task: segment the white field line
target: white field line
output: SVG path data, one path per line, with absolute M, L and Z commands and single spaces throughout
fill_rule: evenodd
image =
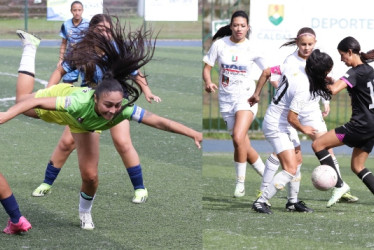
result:
M 44 80 L 37 78 L 35 78 L 35 81 L 41 84 L 45 87 L 47 86 L 48 82 Z M 14 101 L 15 99 L 15 97 L 8 97 L 4 98 L 0 98 L 0 102 Z M 14 74 L 5 72 L 0 72 L 0 75 L 5 76 L 18 77 L 18 74 Z

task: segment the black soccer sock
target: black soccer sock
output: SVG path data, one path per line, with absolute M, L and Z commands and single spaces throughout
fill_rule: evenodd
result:
M 339 188 L 343 186 L 343 181 L 340 176 L 339 173 L 336 168 L 333 160 L 328 150 L 325 149 L 320 151 L 315 153 L 315 154 L 320 162 L 321 165 L 328 165 L 330 166 L 336 171 L 338 179 L 337 178 L 337 182 L 335 186 L 335 187 Z
M 35 77 L 35 74 L 27 71 L 18 71 L 18 73 L 20 73 L 25 74 L 30 76 Z
M 362 171 L 357 174 L 357 175 L 363 182 L 374 195 L 374 175 L 366 168 L 365 167 Z

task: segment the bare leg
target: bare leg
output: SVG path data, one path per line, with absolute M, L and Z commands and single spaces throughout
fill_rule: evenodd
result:
M 140 160 L 136 150 L 133 145 L 131 140 L 130 129 L 130 125 L 128 120 L 121 121 L 121 123 L 110 129 L 113 142 L 127 170 L 130 179 L 133 185 L 135 192 L 132 202 L 138 204 L 143 203 L 147 200 L 148 196 L 148 192 L 144 185 L 143 180 L 142 169 L 140 164 Z
M 90 196 L 94 196 L 96 192 L 98 185 L 98 172 L 99 150 L 99 144 L 100 134 L 96 133 L 74 133 L 72 135 L 76 144 L 76 147 L 78 156 L 79 168 L 81 173 L 82 181 L 81 191 Z
M 354 148 L 352 155 L 351 164 L 351 168 L 354 173 L 359 177 L 372 193 L 374 194 L 374 177 L 373 175 L 364 165 L 367 159 L 369 154 L 366 152 L 358 148 Z
M 235 123 L 233 129 L 232 136 L 234 148 L 234 157 L 236 173 L 237 178 L 236 182 L 236 186 L 234 194 L 234 197 L 240 197 L 244 196 L 245 192 L 244 186 L 246 174 L 246 166 L 248 161 L 261 176 L 264 170 L 264 165 L 258 154 L 255 149 L 251 146 L 250 141 L 248 134 L 249 128 L 253 119 L 253 113 L 247 110 L 243 110 L 236 112 L 235 117 Z
M 78 156 L 79 168 L 81 173 L 82 183 L 79 200 L 79 214 L 81 226 L 82 229 L 91 230 L 95 228 L 94 224 L 92 220 L 91 211 L 93 203 L 98 186 L 98 172 L 99 150 L 99 144 L 100 134 L 96 133 L 74 133 L 73 136 L 76 146 Z
M 112 128 L 110 130 L 114 145 L 115 145 L 117 151 L 121 157 L 122 161 L 126 168 L 130 168 L 134 166 L 136 166 L 140 164 L 140 160 L 136 150 L 133 145 L 131 140 L 130 129 L 130 125 L 128 120 L 124 120 L 119 124 Z
M 10 187 L 4 176 L 0 172 L 0 202 L 9 216 L 10 218 L 6 227 L 3 232 L 7 234 L 13 234 L 28 231 L 32 227 L 25 217 L 23 217 L 19 209 L 19 207 Z

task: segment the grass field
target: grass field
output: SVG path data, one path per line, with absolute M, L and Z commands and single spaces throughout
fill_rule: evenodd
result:
M 145 184 L 149 191 L 149 199 L 146 204 L 136 205 L 131 203 L 133 190 L 125 169 L 113 145 L 108 130 L 102 133 L 100 150 L 99 175 L 100 182 L 92 213 L 96 228 L 92 231 L 80 230 L 78 214 L 79 189 L 81 183 L 76 154 L 73 153 L 55 183 L 51 195 L 41 198 L 31 198 L 31 192 L 42 182 L 46 164 L 63 130 L 61 126 L 50 124 L 23 116 L 19 116 L 10 122 L 0 126 L 0 151 L 1 157 L 0 170 L 7 179 L 18 201 L 22 212 L 32 224 L 33 228 L 27 234 L 12 236 L 0 234 L 0 249 L 159 249 L 202 249 L 201 170 L 201 150 L 197 149 L 191 139 L 133 123 L 131 123 L 132 139 L 141 159 Z M 155 59 L 144 68 L 152 91 L 164 100 L 158 104 L 148 104 L 142 96 L 137 104 L 155 113 L 175 120 L 201 131 L 201 65 L 197 62 L 201 61 L 201 48 L 193 47 L 156 48 Z M 14 101 L 8 99 L 14 97 L 16 78 L 21 52 L 20 42 L 13 48 L 0 48 L 2 59 L 0 67 L 0 83 L 2 87 L 0 94 L 0 110 L 6 110 Z M 39 48 L 37 56 L 36 77 L 44 80 L 48 79 L 57 62 L 58 48 Z M 0 214 L 1 230 L 6 226 L 7 215 L 3 210 Z M 42 84 L 36 84 L 36 88 L 43 88 Z
M 331 195 L 329 191 L 324 192 L 316 190 L 312 185 L 310 178 L 312 171 L 318 162 L 315 156 L 305 156 L 302 168 L 302 179 L 299 198 L 316 211 L 309 214 L 285 212 L 285 208 L 287 191 L 281 191 L 271 200 L 273 215 L 260 214 L 253 211 L 251 207 L 260 184 L 260 177 L 251 169 L 247 169 L 246 190 L 246 196 L 240 199 L 232 198 L 235 186 L 235 172 L 232 162 L 232 154 L 225 154 L 203 153 L 203 168 L 202 172 L 204 185 L 203 198 L 203 239 L 204 249 L 341 249 L 374 249 L 374 241 L 372 228 L 374 221 L 373 196 L 363 183 L 350 170 L 350 156 L 338 156 L 343 178 L 351 187 L 351 193 L 359 197 L 359 201 L 355 204 L 339 203 L 331 208 L 326 208 L 326 204 Z M 374 160 L 371 156 L 366 165 L 372 170 Z M 264 160 L 268 155 L 262 155 Z

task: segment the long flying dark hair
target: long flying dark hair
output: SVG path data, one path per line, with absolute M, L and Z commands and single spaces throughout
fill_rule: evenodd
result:
M 90 75 L 95 69 L 97 65 L 103 71 L 105 80 L 116 79 L 122 86 L 129 101 L 128 105 L 134 103 L 138 98 L 141 93 L 141 89 L 138 85 L 134 85 L 136 76 L 132 74 L 145 65 L 152 59 L 154 52 L 156 40 L 152 41 L 153 30 L 146 30 L 142 27 L 134 31 L 127 31 L 121 25 L 117 17 L 104 14 L 100 14 L 93 17 L 88 28 L 84 33 L 83 39 L 72 48 L 71 52 L 66 55 L 65 60 L 71 65 L 77 68 L 83 68 L 86 74 Z M 110 24 L 111 28 L 105 28 L 104 26 L 98 27 L 99 22 L 106 21 Z M 115 20 L 114 25 L 112 25 L 112 19 Z
M 320 96 L 327 100 L 331 100 L 332 92 L 327 88 L 327 84 L 332 83 L 328 80 L 327 75 L 331 70 L 333 66 L 333 61 L 329 55 L 320 51 L 318 48 L 311 53 L 306 62 L 305 70 L 309 80 L 310 86 L 310 92 L 313 97 Z

